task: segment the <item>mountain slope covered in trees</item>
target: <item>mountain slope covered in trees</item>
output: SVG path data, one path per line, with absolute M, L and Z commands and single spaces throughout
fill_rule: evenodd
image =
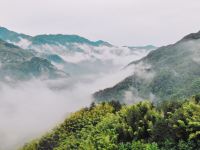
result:
M 94 98 L 98 101 L 118 100 L 119 101 L 126 99 L 128 91 L 130 99 L 135 99 L 135 101 L 143 99 L 159 100 L 162 99 L 162 100 L 184 98 L 200 92 L 200 58 L 200 32 L 197 33 L 189 34 L 181 40 L 174 44 L 158 48 L 157 50 L 151 52 L 145 57 L 138 61 L 135 61 L 129 64 L 126 68 L 132 68 L 133 74 L 114 86 L 110 88 L 105 89 L 95 93 Z
M 144 101 L 131 105 L 122 105 L 118 102 L 113 101 L 108 103 L 106 102 L 96 105 L 94 103 L 88 108 L 84 108 L 81 110 L 70 115 L 64 122 L 49 133 L 40 138 L 33 141 L 25 145 L 21 150 L 74 150 L 80 149 L 85 150 L 100 150 L 104 149 L 109 150 L 178 150 L 196 150 L 200 149 L 200 96 L 196 95 L 188 100 L 182 101 L 166 101 L 158 105 L 156 105 L 148 101 Z

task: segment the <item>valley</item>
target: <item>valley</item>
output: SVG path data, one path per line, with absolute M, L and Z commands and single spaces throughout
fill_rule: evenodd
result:
M 33 41 L 34 44 L 27 45 L 27 39 L 31 41 L 31 36 L 17 33 L 4 28 L 0 28 L 0 37 L 3 41 L 0 41 L 1 72 L 0 101 L 1 106 L 0 115 L 4 123 L 0 125 L 0 130 L 1 144 L 0 149 L 8 149 L 19 146 L 24 144 L 24 141 L 28 141 L 43 134 L 48 131 L 65 118 L 68 114 L 86 106 L 89 106 L 93 102 L 92 94 L 100 89 L 110 87 L 132 74 L 132 69 L 123 69 L 124 66 L 131 62 L 129 60 L 138 60 L 156 48 L 152 46 L 142 47 L 134 47 L 130 48 L 113 46 L 105 42 L 92 42 L 80 37 L 77 39 L 72 36 L 58 36 L 58 41 L 54 43 L 50 42 L 52 37 L 55 41 L 57 36 L 53 35 L 45 36 Z M 15 123 L 15 127 L 11 125 Z M 7 126 L 8 123 L 12 126 Z M 29 41 L 28 44 L 33 43 Z M 35 125 L 37 128 L 33 129 Z

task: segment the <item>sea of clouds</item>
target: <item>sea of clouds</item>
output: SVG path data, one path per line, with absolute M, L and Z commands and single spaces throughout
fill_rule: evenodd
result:
M 82 59 L 97 58 L 104 61 L 105 60 L 104 70 L 96 73 L 74 76 L 69 77 L 71 78 L 65 79 L 47 80 L 33 79 L 28 81 L 18 82 L 15 84 L 7 84 L 3 82 L 0 83 L 0 121 L 1 119 L 0 128 L 0 150 L 9 150 L 16 149 L 32 139 L 39 137 L 60 123 L 71 113 L 83 107 L 89 106 L 93 100 L 92 98 L 92 94 L 97 91 L 114 85 L 133 73 L 133 68 L 121 69 L 126 65 L 133 60 L 137 60 L 145 56 L 148 53 L 144 51 L 131 53 L 128 49 L 124 49 L 123 55 L 116 54 L 117 51 L 112 48 L 106 50 L 100 47 L 95 49 L 98 52 L 93 53 L 90 47 L 83 46 L 82 49 L 85 49 L 85 52 L 81 54 L 81 56 L 74 54 L 73 59 L 69 59 L 70 55 L 57 53 L 62 57 L 76 63 Z M 105 65 L 108 59 L 112 60 L 113 65 Z M 20 44 L 25 47 L 30 44 L 25 41 L 28 45 L 24 45 L 21 40 Z M 130 98 L 130 93 L 127 93 L 127 101 L 129 96 Z M 93 66 L 98 68 L 100 66 Z

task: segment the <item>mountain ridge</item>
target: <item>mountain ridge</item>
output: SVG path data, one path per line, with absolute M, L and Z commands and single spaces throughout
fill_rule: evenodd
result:
M 48 37 L 50 42 L 50 43 L 57 38 L 61 40 L 62 42 L 77 43 L 83 43 L 90 44 L 96 46 L 104 45 L 104 44 L 108 46 L 112 46 L 111 44 L 102 40 L 92 41 L 85 38 L 81 36 L 74 34 L 69 35 L 67 34 L 41 34 L 34 36 L 32 36 L 20 33 L 15 32 L 7 29 L 8 28 L 2 27 L 0 25 L 0 39 L 4 40 L 4 41 L 8 40 L 12 42 L 19 42 L 21 37 L 31 41 L 36 42 L 38 42 L 40 40 L 44 40 L 44 42 L 48 42 Z
M 151 52 L 146 56 L 139 60 L 131 62 L 127 67 L 133 67 L 133 71 L 134 73 L 114 86 L 110 88 L 105 89 L 95 93 L 94 97 L 97 101 L 116 100 L 125 99 L 126 96 L 126 92 L 130 92 L 133 99 L 145 99 L 158 100 L 162 98 L 167 100 L 168 99 L 174 99 L 187 97 L 193 94 L 200 92 L 200 89 L 198 85 L 200 77 L 200 72 L 198 68 L 200 67 L 199 59 L 200 55 L 200 40 L 195 37 L 194 39 L 190 38 L 192 34 L 188 34 L 186 38 L 175 43 L 170 45 L 161 47 Z M 185 87 L 186 83 L 190 87 Z M 152 77 L 150 80 L 148 76 Z M 199 35 L 199 32 L 195 34 Z

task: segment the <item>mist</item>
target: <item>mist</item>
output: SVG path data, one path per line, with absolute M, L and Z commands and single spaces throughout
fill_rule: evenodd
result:
M 114 85 L 128 76 L 133 73 L 132 69 L 121 70 L 120 68 L 108 72 L 104 72 L 97 74 L 89 75 L 81 77 L 72 77 L 68 79 L 50 80 L 45 80 L 33 79 L 29 81 L 23 82 L 19 82 L 16 84 L 7 84 L 2 82 L 0 88 L 0 118 L 1 122 L 0 127 L 0 149 L 5 150 L 10 150 L 18 148 L 27 142 L 31 140 L 39 137 L 63 121 L 70 113 L 78 110 L 83 107 L 89 106 L 93 100 L 91 95 L 98 90 L 106 88 Z M 134 59 L 139 59 L 142 55 Z

